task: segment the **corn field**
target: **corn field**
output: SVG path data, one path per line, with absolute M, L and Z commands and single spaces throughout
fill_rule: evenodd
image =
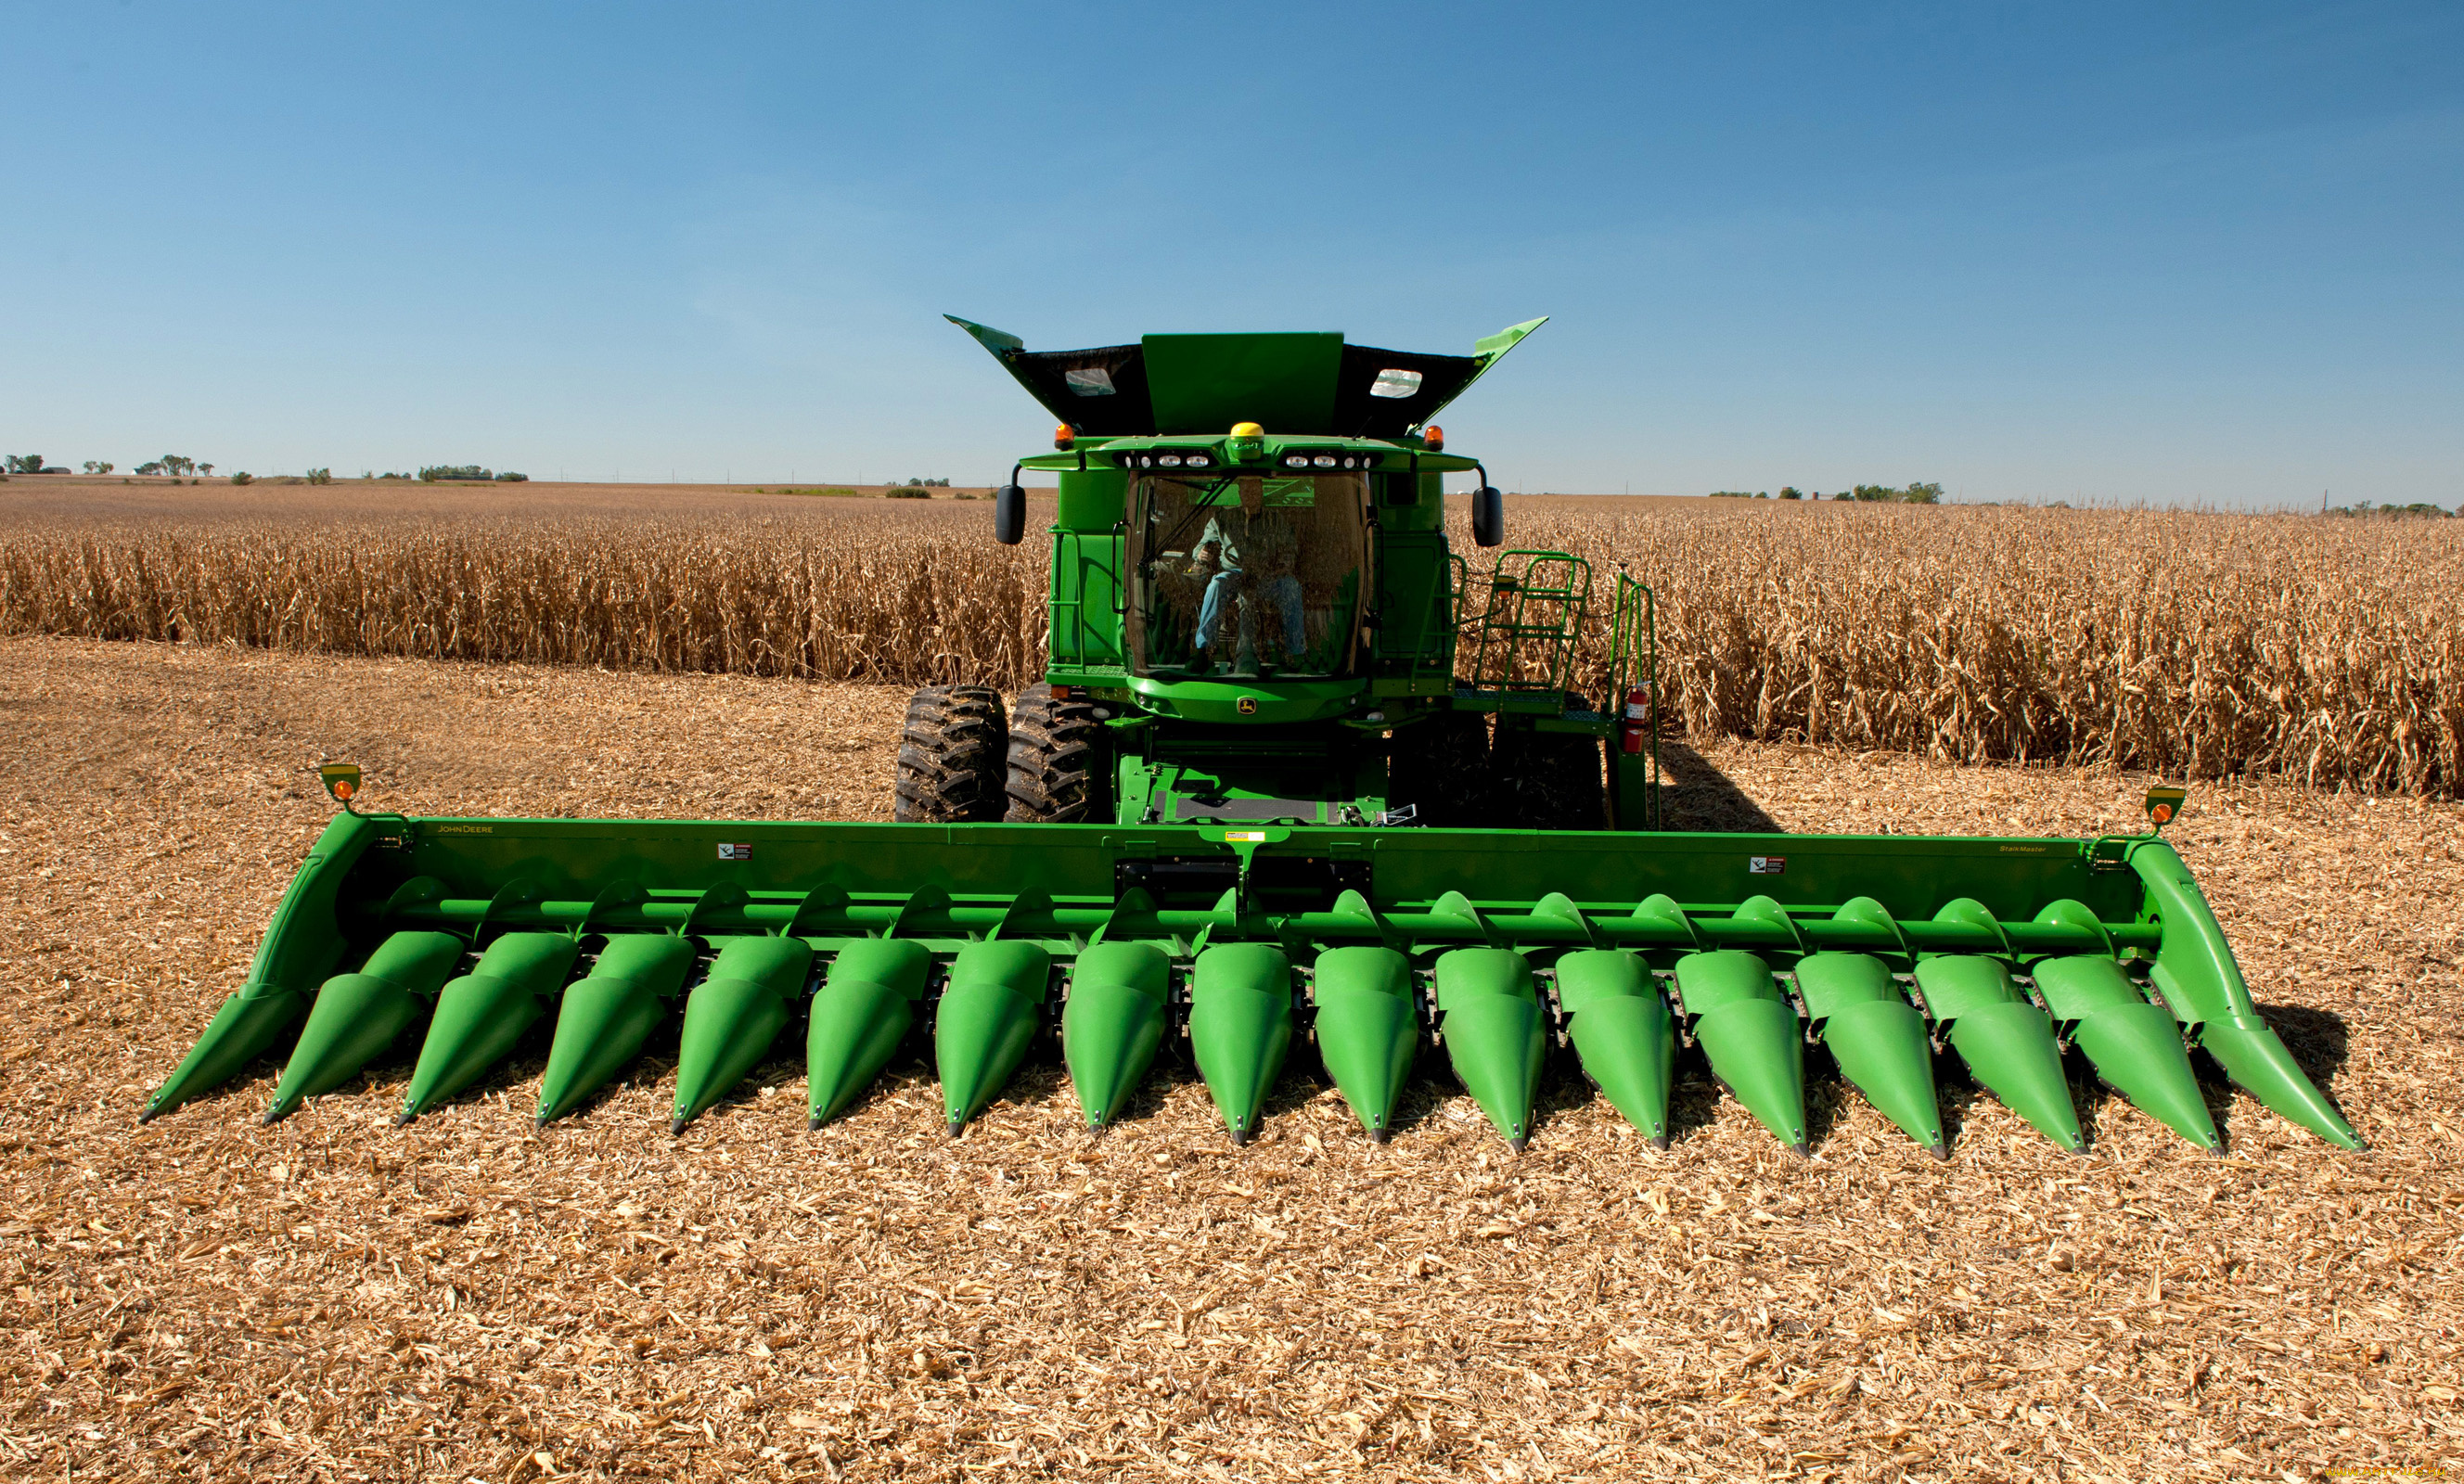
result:
M 1595 600 L 1573 673 L 1595 695 L 1606 681 L 1610 578 L 1622 566 L 1658 594 L 1661 705 L 1686 733 L 1915 753 L 1967 761 L 2103 763 L 2193 777 L 2277 774 L 2317 785 L 2455 797 L 2464 778 L 2464 652 L 2454 594 L 2464 587 L 2464 522 L 1955 508 L 1588 508 L 1574 498 L 1508 503 L 1512 544 L 1566 550 L 1595 564 Z M 937 508 L 915 518 L 413 520 L 369 526 L 127 523 L 30 530 L 0 538 L 0 633 L 254 645 L 299 650 L 912 685 L 970 680 L 1015 689 L 1041 670 L 1045 554 L 1037 543 L 1003 549 Z

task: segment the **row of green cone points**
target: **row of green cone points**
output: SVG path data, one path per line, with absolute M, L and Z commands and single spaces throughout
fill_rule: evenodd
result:
M 1957 1054 L 1976 1081 L 2065 1150 L 2083 1146 L 2061 1052 L 2063 1035 L 2130 1102 L 2205 1149 L 2220 1143 L 2172 1014 L 2147 999 L 2110 957 L 2044 957 L 2032 964 L 2033 997 L 1997 957 L 1940 954 L 1914 963 L 1921 1010 L 1880 958 L 1858 952 L 1812 952 L 1793 966 L 1805 1021 L 1762 956 L 1739 949 L 1693 952 L 1675 961 L 1673 1003 L 1640 955 L 1614 949 L 1563 952 L 1544 983 L 1520 952 L 1474 947 L 1439 955 L 1429 972 L 1436 1038 L 1496 1130 L 1519 1150 L 1528 1139 L 1547 1038 L 1561 1024 L 1588 1077 L 1637 1129 L 1665 1146 L 1672 1074 L 1681 1037 L 1701 1047 L 1719 1081 L 1786 1146 L 1807 1150 L 1803 1055 L 1809 1026 L 1851 1084 L 1924 1147 L 1947 1157 L 1932 1063 L 1938 1046 Z M 631 1061 L 683 992 L 699 951 L 693 938 L 653 934 L 612 935 L 586 976 L 567 984 L 580 946 L 562 932 L 510 932 L 494 940 L 470 972 L 448 980 L 467 950 L 452 933 L 403 930 L 387 937 L 358 971 L 330 978 L 314 1000 L 265 1118 L 269 1123 L 345 1081 L 424 1018 L 429 1023 L 400 1119 L 405 1124 L 481 1078 L 544 1015 L 558 1017 L 536 1115 L 541 1125 L 572 1110 Z M 864 1092 L 924 1015 L 934 958 L 921 944 L 893 938 L 847 942 L 807 997 L 815 949 L 798 937 L 746 936 L 724 941 L 685 998 L 672 1127 L 678 1132 L 759 1065 L 800 1012 L 805 1013 L 812 1125 L 838 1116 Z M 1236 1145 L 1251 1140 L 1294 1033 L 1293 963 L 1273 945 L 1207 947 L 1190 965 L 1186 1016 L 1189 1048 Z M 1341 947 L 1316 955 L 1306 997 L 1323 1063 L 1372 1139 L 1385 1142 L 1422 1037 L 1411 962 L 1387 948 Z M 1060 1015 L 1063 1056 L 1089 1125 L 1118 1120 L 1168 1034 L 1173 961 L 1154 943 L 1099 943 L 1075 956 Z M 1042 1028 L 1054 961 L 1035 943 L 991 940 L 957 952 L 932 1015 L 935 1058 L 954 1133 L 1002 1090 Z M 232 1075 L 282 1030 L 240 1023 L 272 1003 L 235 996 L 147 1110 L 147 1118 Z

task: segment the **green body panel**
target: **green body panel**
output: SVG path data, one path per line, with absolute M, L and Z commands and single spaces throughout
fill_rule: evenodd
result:
M 270 1123 L 297 1109 L 305 1101 L 341 1084 L 429 1015 L 435 995 L 464 955 L 463 939 L 447 931 L 402 931 L 385 936 L 357 972 L 335 976 L 319 990 L 264 1118 Z
M 1501 1136 L 1519 1151 L 1530 1137 L 1532 1102 L 1545 1052 L 1546 1029 L 1530 965 L 1523 955 L 1505 949 L 1475 948 L 1452 950 L 1437 958 L 1433 971 L 1438 1014 L 1438 1034 L 1457 1076 Z
M 1049 949 L 1031 942 L 995 941 L 969 944 L 956 953 L 938 1008 L 935 1033 L 936 1068 L 944 1088 L 946 1121 L 954 1133 L 979 1113 L 1001 1091 L 1023 1059 L 1039 1028 L 1054 958 Z
M 1688 954 L 1676 961 L 1676 977 L 1692 1037 L 1704 1051 L 1718 1080 L 1772 1133 L 1800 1154 L 1808 1151 L 1804 1100 L 1802 1042 L 1796 1014 L 1779 991 L 1766 960 L 1744 949 L 1718 949 Z
M 1104 520 L 1100 532 L 1055 531 L 1048 611 L 1049 669 L 1055 675 L 1099 670 L 1104 684 L 1120 685 L 1124 632 L 1118 602 L 1119 540 L 1110 531 L 1117 513 Z M 1078 476 L 1064 475 L 1065 482 Z
M 654 1029 L 671 1014 L 697 953 L 691 940 L 666 933 L 629 933 L 609 938 L 588 974 L 567 987 L 562 996 L 547 1064 L 542 1076 L 534 1122 L 541 1125 L 573 1110 L 632 1060 Z
M 1677 1051 L 1675 1021 L 1644 961 L 1633 952 L 1616 949 L 1581 949 L 1560 956 L 1555 967 L 1557 1000 L 1584 1073 L 1631 1125 L 1663 1148 L 1668 1143 L 1668 1110 Z
M 1985 955 L 1931 956 L 1917 963 L 1915 973 L 1927 1011 L 1979 1084 L 2062 1148 L 2078 1151 L 2083 1141 L 2049 1016 L 2021 993 L 2001 959 Z M 1956 912 L 1963 905 L 1956 901 L 1943 910 Z
M 1117 469 L 1097 467 L 1084 469 L 1065 469 L 1058 473 L 1058 525 L 1065 531 L 1106 540 L 1099 549 L 1090 542 L 1086 556 L 1097 562 L 1108 582 L 1116 566 L 1110 537 L 1126 513 L 1127 473 Z
M 1165 1030 L 1172 958 L 1162 948 L 1151 943 L 1124 942 L 1093 945 L 1077 957 L 1063 1013 L 1063 1057 L 1088 1125 L 1101 1127 L 1116 1120 L 1154 1061 Z
M 779 1035 L 801 1005 L 804 984 L 815 952 L 807 943 L 792 937 L 748 936 L 731 939 L 711 961 L 708 977 L 688 995 L 680 1036 L 671 1130 L 677 1132 L 726 1095 L 767 1058 Z
M 473 1082 L 512 1051 L 523 1034 L 547 1012 L 576 960 L 579 946 L 568 933 L 533 931 L 504 934 L 490 945 L 471 972 L 445 985 L 437 996 L 425 1041 L 407 1091 L 400 1120 L 407 1123 Z
M 1267 683 L 1255 681 L 1196 681 L 1167 682 L 1141 677 L 1130 681 L 1130 688 L 1145 709 L 1157 715 L 1194 722 L 1240 726 L 1310 722 L 1338 717 L 1357 709 L 1353 703 L 1366 692 L 1367 681 L 1358 679 Z
M 1191 1053 L 1236 1145 L 1247 1145 L 1258 1132 L 1262 1105 L 1285 1061 L 1292 1032 L 1292 985 L 1290 961 L 1282 949 L 1263 944 L 1233 944 L 1204 949 L 1194 958 L 1188 1028 Z
M 809 1005 L 807 1037 L 808 1126 L 817 1127 L 845 1111 L 877 1077 L 916 1024 L 917 1005 L 924 998 L 934 958 L 921 944 L 902 939 L 869 939 L 849 943 L 838 952 Z
M 1373 1141 L 1384 1143 L 1391 1134 L 1395 1110 L 1418 1053 L 1419 1037 L 1410 959 L 1388 948 L 1348 947 L 1329 949 L 1318 956 L 1312 974 L 1313 1035 L 1326 1071 Z
M 1272 431 L 1323 429 L 1331 426 L 1344 338 L 1340 333 L 1268 333 L 1257 334 L 1148 335 L 1142 340 L 1157 434 L 1221 434 L 1238 422 L 1258 422 Z

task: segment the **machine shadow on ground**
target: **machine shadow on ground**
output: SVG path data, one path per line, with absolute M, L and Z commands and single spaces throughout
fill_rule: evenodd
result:
M 1684 742 L 1664 740 L 1661 743 L 1663 829 L 1713 833 L 1782 833 L 1781 827 L 1727 775 Z
M 2337 1014 L 2308 1006 L 2260 1002 L 2255 1007 L 2278 1036 L 2307 1076 L 2323 1090 L 2344 1069 L 2350 1054 L 2350 1036 L 2347 1021 Z

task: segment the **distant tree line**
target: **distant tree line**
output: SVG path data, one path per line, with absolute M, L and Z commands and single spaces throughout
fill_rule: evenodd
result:
M 2433 503 L 2419 502 L 2402 505 L 2388 504 L 2375 505 L 2367 501 L 2361 501 L 2351 506 L 2331 508 L 2326 513 L 2341 516 L 2361 516 L 2371 515 L 2446 517 L 2453 513 Z
M 1875 484 L 1859 484 L 1830 496 L 1835 501 L 1892 502 L 1931 505 L 1941 503 L 1944 487 L 1939 483 L 1913 482 L 1903 488 Z M 1783 487 L 1776 497 L 1782 500 L 1820 500 L 1826 498 L 1821 491 L 1803 492 L 1793 487 Z M 1773 496 L 1768 491 L 1721 491 L 1711 492 L 1711 498 L 1770 499 Z
M 459 466 L 432 466 L 421 468 L 416 478 L 424 482 L 527 482 L 527 474 L 510 471 L 494 472 L 483 467 L 474 464 Z

